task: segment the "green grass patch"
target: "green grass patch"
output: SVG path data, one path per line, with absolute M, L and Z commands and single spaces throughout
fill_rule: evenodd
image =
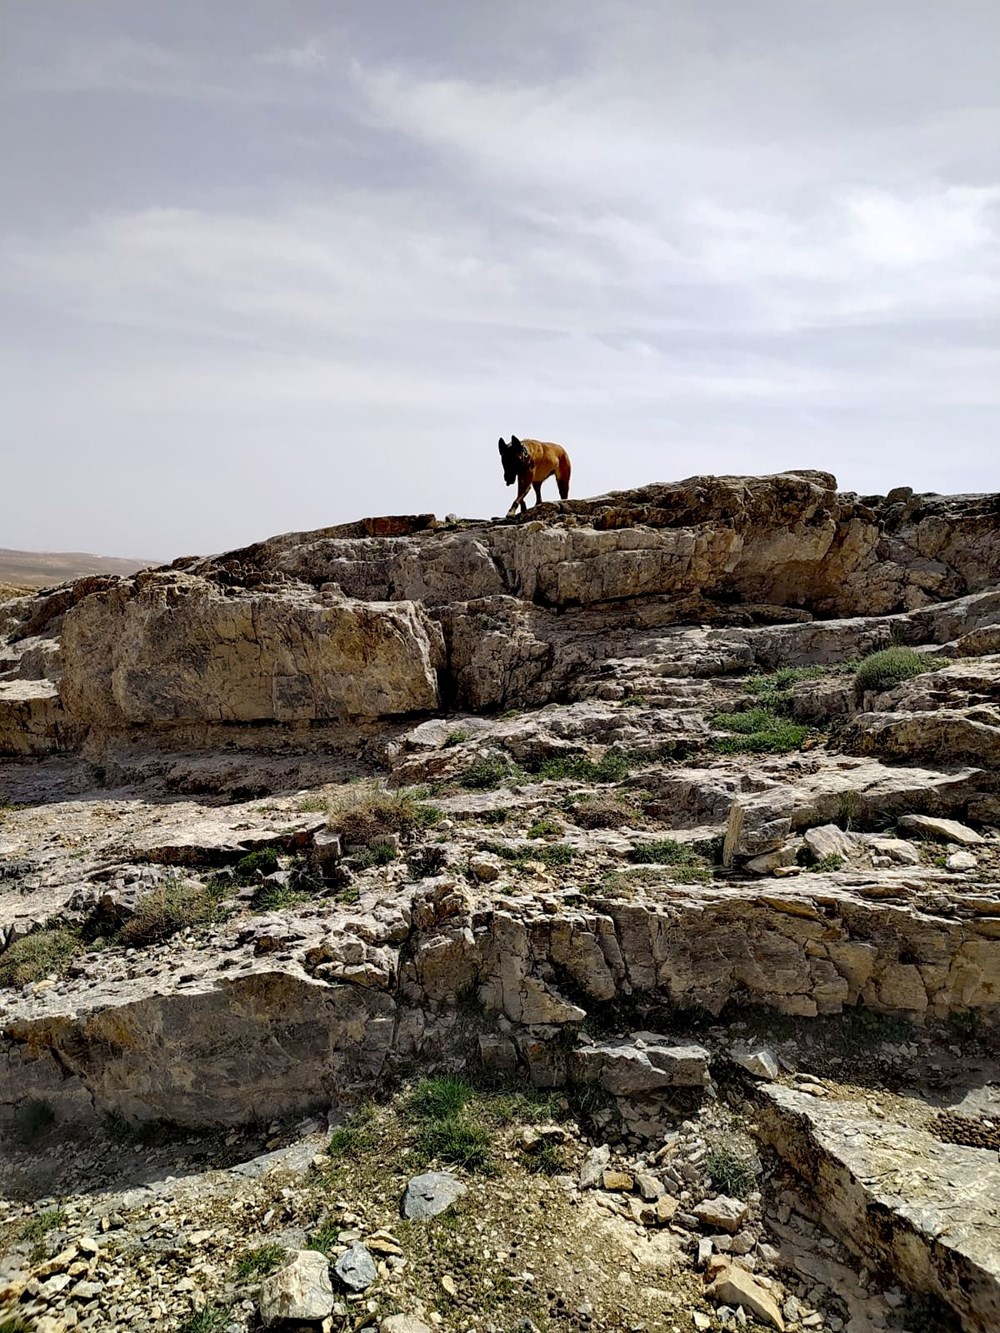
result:
M 568 1169 L 566 1157 L 562 1150 L 557 1144 L 545 1142 L 536 1150 L 522 1153 L 521 1160 L 526 1169 L 535 1174 L 541 1174 L 549 1177 L 566 1173 Z
M 268 1243 L 242 1253 L 235 1266 L 236 1276 L 243 1280 L 261 1278 L 273 1272 L 282 1265 L 286 1258 L 286 1250 L 280 1245 Z
M 669 868 L 670 876 L 675 882 L 690 883 L 703 883 L 711 880 L 711 871 L 709 863 L 694 847 L 670 838 L 664 838 L 633 845 L 628 854 L 628 859 L 634 863 L 659 866 Z M 633 875 L 632 882 L 637 883 L 643 872 L 624 872 Z M 621 876 L 623 872 L 610 872 Z
M 532 775 L 540 780 L 550 780 L 571 779 L 579 781 L 596 783 L 621 781 L 629 775 L 633 761 L 620 750 L 610 749 L 599 760 L 594 761 L 581 757 L 554 757 L 544 761 Z
M 330 1255 L 333 1250 L 339 1243 L 338 1239 L 340 1232 L 345 1229 L 343 1224 L 333 1219 L 328 1219 L 310 1235 L 306 1245 L 307 1249 Z
M 223 1333 L 229 1326 L 231 1315 L 229 1308 L 214 1304 L 203 1307 L 186 1318 L 177 1327 L 177 1333 Z
M 713 1187 L 729 1197 L 744 1199 L 756 1188 L 756 1174 L 753 1162 L 747 1157 L 731 1147 L 720 1145 L 711 1149 L 705 1160 L 704 1167 Z
M 455 728 L 448 733 L 442 745 L 442 748 L 451 748 L 463 743 L 469 739 L 469 732 L 462 728 Z
M 732 734 L 713 739 L 713 748 L 720 753 L 782 753 L 800 748 L 809 733 L 808 727 L 781 717 L 768 708 L 752 708 L 741 712 L 716 714 L 712 720 L 712 725 Z
M 356 1108 L 344 1123 L 332 1130 L 327 1150 L 331 1157 L 345 1157 L 358 1154 L 375 1146 L 379 1138 L 376 1125 L 376 1109 L 373 1103 L 366 1101 Z
M 938 670 L 951 664 L 947 659 L 930 657 L 911 648 L 903 647 L 893 647 L 867 655 L 855 667 L 855 679 L 859 690 L 884 692 L 913 677 Z
M 24 1222 L 18 1232 L 18 1237 L 31 1245 L 31 1262 L 37 1262 L 45 1256 L 45 1240 L 49 1233 L 65 1224 L 67 1216 L 63 1208 L 45 1210 Z
M 491 1156 L 492 1136 L 487 1126 L 472 1118 L 465 1116 L 434 1120 L 424 1126 L 419 1133 L 417 1147 L 426 1159 L 433 1159 L 479 1174 L 491 1174 L 495 1168 Z
M 268 847 L 250 853 L 239 859 L 234 868 L 235 881 L 242 886 L 248 886 L 256 882 L 261 877 L 275 872 L 279 867 L 278 855 L 275 849 Z
M 39 981 L 51 974 L 60 975 L 73 957 L 83 947 L 76 932 L 62 928 L 50 928 L 37 931 L 14 942 L 0 957 L 0 987 L 19 987 Z
M 842 869 L 845 864 L 844 858 L 838 854 L 830 854 L 821 858 L 810 867 L 812 871 L 821 873 L 828 872 L 833 872 Z
M 357 869 L 363 870 L 378 866 L 387 865 L 398 859 L 398 852 L 395 846 L 387 842 L 379 842 L 372 846 L 367 846 L 352 858 Z
M 304 797 L 296 806 L 299 813 L 327 813 L 329 804 L 327 796 L 319 794 L 315 794 Z
M 529 827 L 526 836 L 533 839 L 560 835 L 563 831 L 561 823 L 549 816 L 544 816 L 534 821 Z
M 506 755 L 500 752 L 494 752 L 483 756 L 471 765 L 458 780 L 460 785 L 467 788 L 482 790 L 494 789 L 502 785 L 524 781 L 526 776 L 522 769 Z

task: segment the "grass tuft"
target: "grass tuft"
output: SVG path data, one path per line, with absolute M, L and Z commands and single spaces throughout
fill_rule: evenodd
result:
M 855 679 L 859 690 L 883 692 L 915 676 L 938 670 L 950 664 L 947 659 L 931 658 L 911 648 L 903 647 L 893 647 L 867 655 L 855 667 Z
M 731 1148 L 723 1145 L 712 1148 L 705 1160 L 705 1169 L 713 1187 L 728 1196 L 744 1199 L 752 1192 L 756 1185 L 756 1174 L 752 1160 Z
M 754 708 L 735 713 L 719 713 L 712 720 L 713 726 L 732 734 L 714 739 L 713 746 L 718 753 L 781 753 L 800 748 L 808 733 L 808 727 L 782 718 L 767 708 Z
M 238 1277 L 244 1280 L 267 1276 L 282 1265 L 286 1257 L 286 1250 L 280 1245 L 267 1243 L 245 1252 L 236 1263 L 235 1272 Z
M 51 974 L 60 975 L 72 958 L 82 947 L 80 939 L 73 931 L 62 928 L 51 928 L 37 931 L 16 941 L 0 957 L 0 987 L 20 987 L 40 980 Z

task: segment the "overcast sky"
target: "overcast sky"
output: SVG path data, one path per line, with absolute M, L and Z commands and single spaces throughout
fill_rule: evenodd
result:
M 495 443 L 502 432 L 560 441 L 571 451 L 576 496 L 702 472 L 755 473 L 807 466 L 835 471 L 843 488 L 879 493 L 898 483 L 936 491 L 1000 490 L 1000 3 L 990 0 L 532 0 L 170 0 L 0 0 L 0 316 L 3 453 L 0 547 L 83 550 L 155 558 L 219 550 L 273 534 L 387 512 L 501 514 L 509 504 Z

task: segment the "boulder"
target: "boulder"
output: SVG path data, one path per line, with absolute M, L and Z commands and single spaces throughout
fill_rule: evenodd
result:
M 409 1219 L 424 1219 L 440 1215 L 466 1193 L 466 1186 L 449 1172 L 429 1172 L 408 1181 L 402 1204 L 403 1216 Z
M 287 1264 L 263 1280 L 260 1291 L 259 1304 L 261 1319 L 266 1328 L 286 1322 L 319 1322 L 332 1313 L 334 1297 L 327 1257 L 318 1251 L 302 1250 L 295 1253 Z
M 356 1242 L 337 1258 L 334 1267 L 335 1274 L 349 1291 L 360 1292 L 367 1290 L 377 1279 L 377 1269 L 371 1253 L 363 1243 Z

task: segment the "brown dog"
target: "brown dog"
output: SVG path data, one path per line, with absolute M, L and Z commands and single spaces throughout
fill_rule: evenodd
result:
M 522 512 L 526 512 L 525 497 L 530 487 L 534 488 L 537 504 L 541 503 L 540 485 L 552 474 L 556 476 L 560 498 L 568 499 L 571 466 L 568 454 L 560 445 L 532 440 L 520 440 L 512 434 L 510 444 L 505 444 L 503 437 L 499 438 L 499 450 L 503 464 L 505 483 L 511 485 L 518 481 L 518 493 L 508 512 L 508 516 L 515 512 L 519 503 Z

